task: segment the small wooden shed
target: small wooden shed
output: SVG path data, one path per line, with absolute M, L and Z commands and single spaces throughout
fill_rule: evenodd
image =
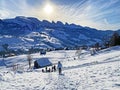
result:
M 42 68 L 47 66 L 51 66 L 52 64 L 48 58 L 41 58 L 35 61 L 34 62 L 34 68 Z

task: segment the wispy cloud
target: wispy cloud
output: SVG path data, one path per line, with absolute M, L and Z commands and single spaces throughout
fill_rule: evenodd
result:
M 27 16 L 33 16 L 38 18 L 41 20 L 45 19 L 52 20 L 56 21 L 59 20 L 64 22 L 73 23 L 79 24 L 85 26 L 89 26 L 95 28 L 104 30 L 107 29 L 115 30 L 116 29 L 120 29 L 120 0 L 0 0 L 0 18 L 8 18 L 22 15 Z M 43 8 L 46 2 L 49 2 L 53 5 L 55 10 L 53 14 L 50 16 L 49 17 L 45 15 L 44 11 L 43 13 Z
M 120 17 L 120 9 L 119 5 L 117 5 L 115 6 L 115 4 L 120 3 L 120 1 L 118 0 L 107 0 L 105 3 L 105 0 L 104 1 L 103 3 L 103 0 L 98 0 L 94 2 L 92 1 L 94 0 L 87 0 L 86 2 L 82 3 L 82 6 L 80 1 L 80 3 L 75 3 L 71 6 L 63 6 L 62 9 L 63 12 L 67 12 L 63 14 L 65 15 L 63 16 L 67 16 L 65 17 L 69 18 L 69 22 L 73 23 L 71 22 L 77 23 L 84 26 L 89 26 L 99 29 L 113 29 L 111 30 L 119 29 L 120 27 L 120 25 L 117 23 L 120 23 L 120 21 L 118 21 Z M 115 21 L 114 22 L 114 23 L 111 22 Z M 114 5 L 115 7 L 113 7 Z

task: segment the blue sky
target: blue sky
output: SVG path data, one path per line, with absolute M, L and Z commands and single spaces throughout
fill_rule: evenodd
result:
M 18 16 L 36 17 L 41 20 L 45 20 L 44 19 L 51 21 L 61 21 L 65 23 L 65 22 L 79 24 L 77 25 L 87 26 L 98 29 L 105 30 L 115 30 L 120 29 L 120 0 L 0 0 L 0 18 L 4 19 L 7 18 L 12 18 Z M 52 8 L 52 12 L 50 13 L 49 14 L 44 12 L 44 8 L 45 8 L 48 3 Z

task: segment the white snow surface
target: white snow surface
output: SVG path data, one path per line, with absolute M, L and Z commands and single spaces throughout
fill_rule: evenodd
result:
M 0 90 L 120 90 L 120 46 L 115 46 L 117 47 L 112 47 L 98 52 L 93 56 L 91 56 L 89 51 L 82 50 L 82 52 L 79 60 L 77 56 L 75 56 L 75 50 L 65 50 L 46 52 L 48 53 L 44 56 L 40 56 L 40 53 L 32 54 L 32 57 L 33 61 L 34 61 L 40 58 L 47 58 L 52 61 L 51 62 L 55 64 L 59 61 L 63 64 L 62 75 L 59 75 L 57 70 L 56 72 L 44 73 L 40 70 L 42 69 L 33 69 L 29 70 L 28 67 L 27 55 L 23 55 L 6 58 L 3 60 L 4 59 L 0 58 L 0 63 L 4 63 L 5 64 L 0 64 Z M 13 71 L 11 65 L 16 65 L 14 64 L 18 64 L 18 69 L 15 71 Z M 7 69 L 6 67 L 7 65 Z

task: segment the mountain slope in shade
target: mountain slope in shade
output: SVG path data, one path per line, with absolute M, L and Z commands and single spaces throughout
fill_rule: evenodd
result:
M 97 42 L 102 42 L 104 38 L 108 37 L 112 35 L 113 31 L 107 30 L 109 31 L 103 31 L 87 27 L 83 27 L 79 25 L 65 23 L 64 25 L 61 21 L 53 22 L 55 21 L 50 22 L 46 20 L 41 21 L 36 18 L 30 17 L 18 16 L 18 17 L 11 19 L 6 19 L 0 20 L 0 45 L 4 44 L 5 43 L 9 44 L 12 49 L 13 47 L 13 46 L 17 48 L 22 47 L 34 47 L 32 46 L 39 47 L 52 47 L 56 48 L 59 47 L 63 47 L 70 46 L 68 47 L 76 46 L 87 45 L 91 45 Z

